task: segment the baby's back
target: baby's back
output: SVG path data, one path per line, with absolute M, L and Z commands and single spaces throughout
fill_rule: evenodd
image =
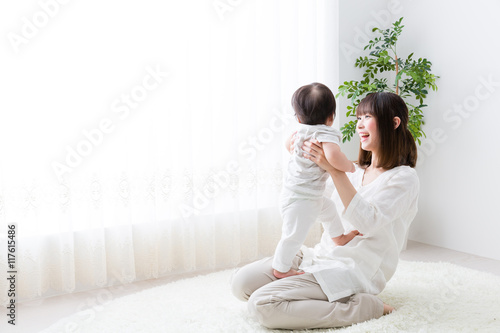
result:
M 339 131 L 327 125 L 312 125 L 300 124 L 296 136 L 294 147 L 294 151 L 290 158 L 285 179 L 284 188 L 290 191 L 292 196 L 299 198 L 317 198 L 322 196 L 325 188 L 325 183 L 328 178 L 328 174 L 315 163 L 307 158 L 303 157 L 304 152 L 301 148 L 304 142 L 310 139 L 316 139 L 321 142 L 331 142 L 339 144 L 341 136 Z

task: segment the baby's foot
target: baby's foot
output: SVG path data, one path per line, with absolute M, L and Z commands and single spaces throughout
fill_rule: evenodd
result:
M 273 270 L 273 275 L 277 278 L 279 279 L 289 277 L 291 276 L 304 274 L 304 272 L 299 272 L 293 269 L 290 269 L 289 271 L 285 273 L 277 271 L 278 270 Z
M 389 314 L 395 310 L 395 308 L 389 305 L 384 303 L 384 310 L 383 315 L 385 315 Z

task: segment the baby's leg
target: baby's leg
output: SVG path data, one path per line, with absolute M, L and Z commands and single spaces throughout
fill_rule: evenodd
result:
M 293 201 L 282 209 L 282 215 L 283 221 L 281 238 L 276 249 L 272 266 L 276 270 L 283 273 L 288 272 L 291 267 L 294 256 L 298 253 L 306 238 L 310 228 L 316 221 L 321 209 L 322 203 L 322 199 L 298 199 Z
M 331 238 L 336 237 L 342 235 L 345 231 L 335 204 L 330 198 L 323 197 L 322 202 L 322 208 L 318 218 L 320 222 L 322 222 L 324 229 L 327 231 Z

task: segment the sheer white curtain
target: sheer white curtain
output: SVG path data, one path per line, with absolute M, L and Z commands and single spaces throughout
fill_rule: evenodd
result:
M 18 301 L 95 288 L 195 270 L 229 267 L 272 253 L 279 238 L 281 223 L 277 206 L 282 179 L 282 168 L 287 157 L 282 144 L 295 125 L 289 99 L 296 87 L 315 81 L 326 82 L 333 90 L 336 85 L 337 2 L 323 1 L 144 1 L 117 1 L 51 2 L 51 7 L 24 1 L 0 4 L 0 21 L 7 40 L 2 46 L 0 120 L 0 270 L 7 272 L 6 243 L 7 225 L 17 223 Z M 0 279 L 0 302 L 5 305 L 8 300 L 6 279 Z

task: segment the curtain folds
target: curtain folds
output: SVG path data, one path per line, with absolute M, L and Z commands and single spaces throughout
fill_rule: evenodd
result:
M 0 106 L 3 118 L 0 127 L 0 271 L 7 272 L 7 225 L 18 223 L 16 256 L 18 302 L 165 276 L 190 271 L 232 267 L 272 253 L 282 231 L 278 203 L 285 163 L 288 157 L 282 142 L 294 131 L 295 121 L 290 104 L 291 95 L 299 86 L 316 81 L 323 82 L 333 89 L 337 84 L 333 65 L 337 56 L 337 6 L 335 1 L 159 1 L 147 0 L 72 3 L 61 7 L 46 27 L 40 27 L 38 35 L 20 45 L 2 45 L 9 60 L 0 64 L 2 75 L 0 87 L 5 94 Z M 12 14 L 2 28 L 5 33 L 22 34 L 22 15 Z M 2 13 L 23 13 L 26 3 L 1 4 Z M 7 280 L 0 278 L 0 304 L 7 305 Z M 319 236 L 319 226 L 311 232 L 309 240 Z

